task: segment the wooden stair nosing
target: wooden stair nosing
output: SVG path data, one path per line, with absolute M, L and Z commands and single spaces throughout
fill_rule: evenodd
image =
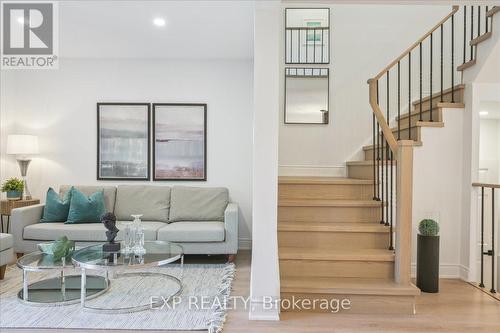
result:
M 475 66 L 476 60 L 477 59 L 473 59 L 473 60 L 468 61 L 457 67 L 457 71 L 463 71 L 468 68 L 473 66 L 474 64 Z
M 278 202 L 278 207 L 364 207 L 371 208 L 380 207 L 380 202 L 372 200 L 359 200 L 345 199 L 347 200 L 339 199 L 280 199 Z
M 300 277 L 296 278 L 290 277 L 281 280 L 281 293 L 288 293 L 324 294 L 361 295 L 371 295 L 412 296 L 416 296 L 420 295 L 420 290 L 412 284 L 406 285 L 401 285 L 391 280 L 372 278 L 346 278 L 324 277 L 316 277 L 308 278 Z
M 373 145 L 365 145 L 367 146 L 363 146 L 363 150 L 366 151 L 371 150 L 373 149 Z M 423 142 L 419 141 L 414 141 L 413 146 L 422 146 L 423 144 Z
M 431 96 L 433 100 L 441 96 L 441 92 L 440 91 L 435 93 L 430 96 L 423 97 L 422 99 L 422 103 L 429 101 L 431 98 Z M 453 91 L 455 92 L 465 89 L 465 84 L 458 84 L 453 87 Z M 452 91 L 452 87 L 448 88 L 443 90 L 443 95 L 446 95 L 451 93 Z M 412 105 L 418 105 L 420 102 L 420 100 L 416 100 L 412 102 Z
M 308 222 L 310 223 L 295 222 L 279 221 L 278 226 L 278 231 L 301 232 L 326 232 L 349 233 L 387 233 L 391 230 L 384 225 L 379 223 L 367 223 L 345 222 L 330 223 L 320 222 Z
M 369 180 L 364 180 L 351 178 L 335 177 L 331 177 L 301 176 L 279 176 L 278 179 L 278 184 L 297 185 L 373 185 L 373 181 Z
M 350 161 L 346 162 L 346 165 L 349 166 L 373 166 L 373 160 L 364 160 L 362 161 Z M 396 166 L 395 165 L 397 164 L 397 161 L 395 160 L 382 160 L 381 162 Z
M 492 31 L 490 31 L 485 33 L 473 39 L 469 42 L 470 46 L 473 46 L 478 44 L 488 39 L 492 36 Z
M 363 249 L 339 251 L 340 250 L 323 250 L 286 247 L 279 247 L 279 260 L 302 260 L 325 261 L 359 261 L 382 262 L 395 262 L 395 255 L 393 251 L 382 249 Z
M 447 102 L 439 102 L 438 101 L 437 106 L 433 107 L 433 112 L 439 112 L 443 110 L 441 109 L 448 108 L 465 108 L 465 104 L 460 102 L 453 102 L 455 103 Z M 399 117 L 395 117 L 395 121 L 407 119 L 409 117 L 409 113 L 406 112 Z M 418 107 L 414 107 L 414 109 L 411 113 L 411 117 L 418 116 L 420 112 L 420 110 L 416 108 Z M 427 107 L 422 109 L 422 114 L 430 113 L 430 109 L 431 108 Z

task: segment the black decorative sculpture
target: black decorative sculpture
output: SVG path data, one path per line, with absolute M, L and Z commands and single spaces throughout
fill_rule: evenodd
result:
M 120 243 L 115 243 L 114 241 L 119 231 L 119 230 L 116 226 L 116 216 L 111 213 L 106 213 L 101 217 L 101 221 L 104 225 L 107 230 L 106 232 L 106 236 L 108 243 L 103 244 L 103 251 L 108 252 L 120 252 Z

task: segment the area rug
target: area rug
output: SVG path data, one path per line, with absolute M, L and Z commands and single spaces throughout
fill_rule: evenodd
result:
M 22 287 L 22 271 L 15 266 L 8 269 L 4 280 L 0 282 L 0 328 L 47 328 L 100 329 L 155 330 L 204 330 L 213 333 L 221 331 L 227 314 L 227 301 L 230 295 L 231 286 L 235 271 L 235 264 L 185 264 L 183 272 L 178 265 L 174 265 L 145 270 L 151 272 L 159 272 L 182 277 L 183 290 L 177 299 L 170 301 L 154 308 L 139 312 L 112 314 L 90 312 L 82 309 L 79 304 L 60 306 L 36 306 L 23 304 L 17 297 L 17 293 Z M 152 297 L 168 294 L 170 288 L 174 291 L 175 285 L 168 281 L 137 278 L 111 280 L 110 290 L 102 295 L 88 301 L 87 304 L 100 306 L 117 304 L 130 301 L 141 297 L 146 301 Z M 57 276 L 58 272 L 53 271 L 39 273 L 34 271 L 29 273 L 29 283 L 45 278 Z M 77 269 L 68 271 L 67 275 L 77 273 Z

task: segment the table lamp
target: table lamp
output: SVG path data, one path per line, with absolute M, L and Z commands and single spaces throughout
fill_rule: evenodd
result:
M 39 153 L 38 146 L 38 137 L 31 135 L 19 135 L 8 135 L 7 142 L 7 149 L 6 153 L 10 155 L 16 155 L 16 157 L 24 184 L 23 199 L 28 200 L 32 199 L 27 183 L 27 178 L 26 178 L 28 167 L 31 161 L 30 155 L 34 155 Z

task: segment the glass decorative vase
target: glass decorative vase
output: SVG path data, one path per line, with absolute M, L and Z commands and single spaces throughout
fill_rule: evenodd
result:
M 133 246 L 132 251 L 135 255 L 141 255 L 145 254 L 144 241 L 144 229 L 142 225 L 141 217 L 143 216 L 142 214 L 139 214 L 135 215 L 131 215 L 134 219 L 132 225 L 133 223 L 133 236 L 134 242 Z

